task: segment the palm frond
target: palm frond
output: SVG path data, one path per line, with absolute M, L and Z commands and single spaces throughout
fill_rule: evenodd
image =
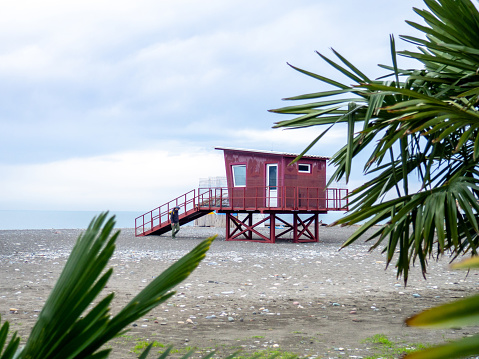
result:
M 397 51 L 394 38 L 390 37 L 392 66 L 383 66 L 395 80 L 372 80 L 341 55 L 333 50 L 339 62 L 334 61 L 319 52 L 320 57 L 341 75 L 349 78 L 355 84 L 347 86 L 335 80 L 304 70 L 300 71 L 318 80 L 324 85 L 339 88 L 315 93 L 320 99 L 323 94 L 328 94 L 328 101 L 309 103 L 277 109 L 273 111 L 289 115 L 308 109 L 308 113 L 293 119 L 278 122 L 274 127 L 293 128 L 304 126 L 327 126 L 327 131 L 339 122 L 347 123 L 348 128 L 344 146 L 330 159 L 336 169 L 330 180 L 349 179 L 352 162 L 366 152 L 369 158 L 364 165 L 364 173 L 374 177 L 350 193 L 349 211 L 345 217 L 335 223 L 339 225 L 364 224 L 344 245 L 352 243 L 375 225 L 387 223 L 368 239 L 374 241 L 373 248 L 384 243 L 389 265 L 398 250 L 398 275 L 403 274 L 406 282 L 409 267 L 414 260 L 419 259 L 424 274 L 427 266 L 426 258 L 437 250 L 440 254 L 452 249 L 452 256 L 470 251 L 475 252 L 478 245 L 478 178 L 476 168 L 479 155 L 479 74 L 479 42 L 477 35 L 479 28 L 479 13 L 469 0 L 426 0 L 427 10 L 414 9 L 426 24 L 408 23 L 426 37 L 401 36 L 401 39 L 418 44 L 418 51 Z M 396 59 L 397 54 L 417 59 L 425 68 L 401 70 Z M 311 100 L 313 96 L 304 95 L 288 98 L 292 100 Z M 353 129 L 361 123 L 362 131 L 354 134 Z M 345 93 L 354 94 L 357 98 L 345 98 Z M 320 140 L 316 140 L 307 147 L 308 151 Z
M 122 332 L 127 325 L 143 316 L 149 311 L 172 296 L 175 292 L 171 290 L 194 270 L 205 255 L 214 237 L 208 238 L 157 277 L 138 294 L 116 315 L 111 317 L 109 305 L 114 298 L 114 293 L 109 294 L 85 314 L 86 310 L 104 288 L 112 273 L 112 269 L 106 270 L 106 266 L 113 253 L 119 232 L 113 233 L 114 217 L 107 219 L 109 213 L 105 212 L 94 218 L 84 234 L 80 235 L 56 284 L 45 304 L 23 350 L 19 351 L 18 358 L 43 358 L 47 359 L 84 358 L 107 358 L 111 349 L 99 350 L 104 344 Z M 3 337 L 3 328 L 0 332 L 0 342 Z M 5 354 L 9 350 L 14 350 L 7 347 Z

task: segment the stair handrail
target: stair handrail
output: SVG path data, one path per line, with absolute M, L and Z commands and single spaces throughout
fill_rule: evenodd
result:
M 155 227 L 171 223 L 170 214 L 171 210 L 175 207 L 180 207 L 180 212 L 183 207 L 182 214 L 186 213 L 189 208 L 188 204 L 192 204 L 191 207 L 196 208 L 196 190 L 194 189 L 166 203 L 159 206 L 148 212 L 136 218 L 135 219 L 135 231 L 136 235 L 145 233 L 151 230 Z

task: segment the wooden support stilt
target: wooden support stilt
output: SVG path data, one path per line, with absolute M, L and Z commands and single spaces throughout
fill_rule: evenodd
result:
M 248 228 L 253 228 L 253 213 L 248 213 L 247 220 L 248 218 Z M 251 230 L 250 229 L 247 233 L 247 238 L 250 240 L 254 239 L 253 238 L 253 231 Z
M 269 243 L 275 243 L 275 238 L 276 240 L 275 233 L 275 225 L 276 227 L 275 219 L 276 217 L 274 213 L 271 213 L 270 216 L 270 239 Z
M 229 211 L 226 215 L 226 241 L 247 241 L 269 243 L 275 243 L 271 241 L 271 235 L 269 238 L 264 235 L 254 228 L 265 222 L 270 218 L 269 216 L 263 219 L 256 223 L 253 223 L 253 213 L 248 213 L 246 217 L 242 221 L 237 218 Z M 253 238 L 253 234 L 255 234 L 257 238 Z
M 289 223 L 277 216 L 277 213 L 271 213 L 261 220 L 255 223 L 253 220 L 253 212 L 248 212 L 243 220 L 238 219 L 230 211 L 226 215 L 226 241 L 247 241 L 267 243 L 275 243 L 277 239 L 282 239 L 291 240 L 295 243 L 315 242 L 319 242 L 319 218 L 318 213 L 308 213 L 309 217 L 301 220 L 300 213 L 293 213 L 293 223 Z M 269 220 L 269 235 L 262 233 L 258 230 L 258 226 Z M 283 225 L 284 229 L 277 234 L 276 226 L 278 223 Z M 293 233 L 289 236 L 285 236 L 291 233 Z
M 299 219 L 298 214 L 294 213 L 293 216 L 293 241 L 294 243 L 298 243 L 298 217 Z
M 296 212 L 294 215 L 294 243 L 315 242 L 319 242 L 319 231 L 318 214 L 316 213 L 313 214 L 308 218 L 303 221 L 299 216 Z
M 231 237 L 231 224 L 232 222 L 230 218 L 231 214 L 232 213 L 226 213 L 226 235 L 225 240 L 228 241 L 232 240 Z

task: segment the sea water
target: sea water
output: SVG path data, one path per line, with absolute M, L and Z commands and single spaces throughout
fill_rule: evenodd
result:
M 0 230 L 29 229 L 83 229 L 87 228 L 93 217 L 99 215 L 102 211 L 64 211 L 42 210 L 0 210 Z M 126 211 L 111 211 L 109 215 L 115 215 L 116 223 L 115 228 L 135 228 L 135 218 L 143 214 L 142 212 Z
M 0 230 L 31 229 L 86 229 L 94 216 L 97 216 L 102 212 L 98 211 L 64 211 L 42 210 L 0 210 Z M 135 218 L 145 213 L 132 211 L 111 211 L 109 215 L 115 215 L 116 223 L 115 228 L 135 228 Z M 330 224 L 344 215 L 344 212 L 330 212 L 327 214 L 319 214 L 319 220 L 326 224 Z M 293 219 L 286 215 L 280 215 L 285 220 L 289 222 Z M 302 214 L 302 220 L 310 216 Z M 193 225 L 192 221 L 186 225 Z

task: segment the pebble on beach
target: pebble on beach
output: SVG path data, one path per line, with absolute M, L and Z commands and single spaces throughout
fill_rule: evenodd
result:
M 454 296 L 465 296 L 475 288 L 476 277 L 463 278 L 457 272 L 449 270 L 448 260 L 431 261 L 427 282 L 423 280 L 421 270 L 412 269 L 407 287 L 398 281 L 394 267 L 385 268 L 382 251 L 369 252 L 369 245 L 355 244 L 338 252 L 339 245 L 353 230 L 321 227 L 321 242 L 294 244 L 285 240 L 272 244 L 224 241 L 224 228 L 198 228 L 183 226 L 176 240 L 161 236 L 135 238 L 131 229 L 122 230 L 111 263 L 114 270 L 106 291 L 115 293 L 114 314 L 165 269 L 183 256 L 203 239 L 212 234 L 220 233 L 204 260 L 185 282 L 174 288 L 176 294 L 151 312 L 150 319 L 140 318 L 130 325 L 131 332 L 141 337 L 182 346 L 186 343 L 192 347 L 227 345 L 242 347 L 254 351 L 263 348 L 280 348 L 314 358 L 324 357 L 324 353 L 334 351 L 334 358 L 345 352 L 350 358 L 371 356 L 364 341 L 367 326 L 374 322 L 377 333 L 387 330 L 392 340 L 407 337 L 412 329 L 404 329 L 404 318 L 432 304 L 448 301 Z M 54 284 L 81 230 L 63 230 L 54 236 L 51 231 L 0 231 L 0 260 L 2 264 L 0 287 L 5 288 L 0 295 L 0 303 L 5 308 L 2 314 L 27 336 Z M 423 331 L 413 339 L 425 342 L 441 336 Z M 457 330 L 454 335 L 462 337 L 463 331 Z M 450 339 L 453 334 L 449 330 L 444 336 Z M 123 357 L 134 357 L 128 352 Z

